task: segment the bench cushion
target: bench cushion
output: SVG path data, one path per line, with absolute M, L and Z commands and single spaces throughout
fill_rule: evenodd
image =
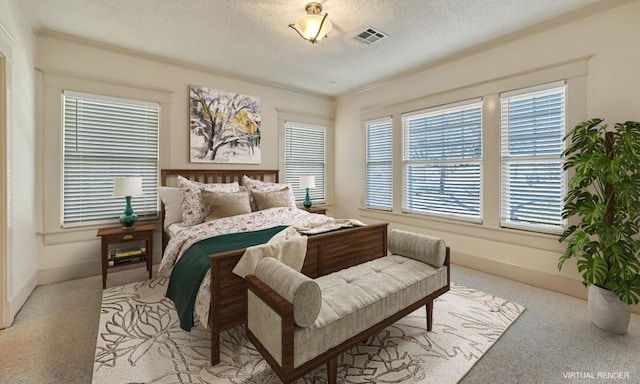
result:
M 447 285 L 447 267 L 437 268 L 413 259 L 397 255 L 390 255 L 315 279 L 322 292 L 322 304 L 317 319 L 307 328 L 296 327 L 294 331 L 294 367 L 297 367 L 333 347 L 374 325 L 443 287 Z

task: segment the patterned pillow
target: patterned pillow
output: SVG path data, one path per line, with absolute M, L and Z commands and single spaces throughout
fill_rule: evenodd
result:
M 177 180 L 180 191 L 182 203 L 182 226 L 190 226 L 202 223 L 207 215 L 207 212 L 202 200 L 201 194 L 201 190 L 217 192 L 239 192 L 239 185 L 237 182 L 229 183 L 224 183 L 206 184 L 194 181 L 178 176 Z
M 266 182 L 259 180 L 252 179 L 245 175 L 244 175 L 242 180 L 242 184 L 247 187 L 251 194 L 250 200 L 252 211 L 256 211 L 259 210 L 253 197 L 253 191 L 262 192 L 268 192 L 281 191 L 288 188 L 290 196 L 291 206 L 296 208 L 295 199 L 291 185 L 287 184 L 276 183 Z
M 252 212 L 249 201 L 249 193 L 245 187 L 240 187 L 240 192 L 215 192 L 203 190 L 201 192 L 204 205 L 207 211 L 207 215 L 204 221 L 210 221 L 215 219 L 248 213 Z

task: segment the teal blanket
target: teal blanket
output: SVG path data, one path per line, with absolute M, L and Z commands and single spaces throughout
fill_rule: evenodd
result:
M 288 226 L 278 226 L 262 230 L 221 235 L 202 240 L 192 245 L 182 256 L 175 265 L 171 275 L 166 295 L 175 305 L 180 321 L 180 327 L 189 332 L 194 325 L 193 314 L 197 294 L 203 279 L 210 267 L 209 255 L 221 252 L 250 247 L 266 243 L 273 236 Z

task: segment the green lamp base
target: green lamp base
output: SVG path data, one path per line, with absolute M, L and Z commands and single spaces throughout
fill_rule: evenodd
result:
M 309 195 L 309 188 L 306 188 L 306 195 L 305 199 L 303 203 L 303 206 L 308 209 L 312 206 L 312 202 Z
M 135 228 L 135 224 L 138 218 L 137 214 L 134 214 L 131 205 L 131 196 L 126 196 L 126 206 L 123 215 L 119 219 L 123 229 L 131 229 Z
M 131 229 L 135 228 L 135 224 L 138 218 L 138 216 L 134 214 L 130 215 L 124 215 L 120 216 L 120 219 L 119 219 L 123 229 Z

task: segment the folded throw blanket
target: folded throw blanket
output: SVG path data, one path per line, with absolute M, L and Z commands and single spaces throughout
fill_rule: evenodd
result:
M 365 224 L 358 220 L 354 219 L 335 219 L 331 218 L 331 219 L 324 222 L 316 223 L 310 223 L 306 225 L 302 226 L 295 226 L 294 228 L 299 232 L 305 234 L 317 234 L 331 231 L 343 228 L 358 226 L 365 226 Z
M 267 243 L 246 248 L 245 252 L 234 268 L 232 272 L 243 278 L 247 275 L 252 274 L 259 261 L 266 257 L 271 257 L 276 259 L 299 272 L 302 268 L 306 254 L 307 242 L 307 237 L 302 235 L 292 227 L 288 228 L 274 235 Z
M 265 257 L 272 257 L 278 260 L 299 272 L 302 268 L 306 254 L 307 237 L 300 234 L 310 235 L 322 233 L 348 227 L 359 226 L 363 226 L 366 224 L 354 219 L 337 219 L 329 218 L 329 220 L 318 223 L 312 223 L 302 226 L 289 227 L 273 236 L 267 243 L 247 248 L 242 257 L 233 269 L 233 273 L 243 278 L 247 275 L 252 274 L 258 263 Z

